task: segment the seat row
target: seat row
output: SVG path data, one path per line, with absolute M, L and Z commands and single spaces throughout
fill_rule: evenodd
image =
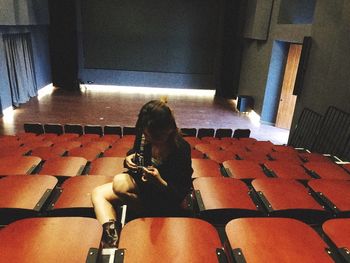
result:
M 36 123 L 24 123 L 24 131 L 28 133 L 42 134 L 47 133 L 54 133 L 60 135 L 66 133 L 75 133 L 80 135 L 85 134 L 97 134 L 101 136 L 108 134 L 115 134 L 120 136 L 129 135 L 135 135 L 135 127 L 131 126 L 109 125 L 102 126 L 100 125 L 92 125 L 70 124 L 64 124 L 50 123 L 46 124 Z M 223 138 L 226 137 L 241 138 L 250 136 L 250 129 L 242 129 L 220 128 L 216 129 L 212 128 L 181 128 L 180 130 L 183 136 L 191 136 L 200 138 L 205 137 Z
M 204 177 L 193 180 L 193 191 L 186 200 L 186 215 L 200 218 L 217 225 L 222 225 L 235 218 L 244 217 L 282 217 L 295 218 L 310 224 L 319 224 L 333 217 L 350 217 L 350 181 L 320 179 L 303 182 L 287 179 L 266 178 L 255 179 L 249 184 L 237 179 L 222 177 Z M 54 215 L 65 216 L 83 216 L 94 217 L 93 206 L 91 202 L 91 193 L 95 187 L 112 182 L 113 177 L 102 175 L 93 175 L 71 177 L 60 183 L 58 178 L 50 175 L 38 174 L 40 175 L 18 175 L 6 176 L 0 179 L 0 224 L 6 224 L 13 221 L 30 216 Z
M 76 217 L 47 217 L 20 220 L 10 224 L 0 231 L 1 261 L 6 262 L 60 262 L 64 263 L 97 262 L 185 262 L 201 263 L 206 262 L 248 262 L 252 263 L 269 262 L 349 262 L 350 233 L 350 219 L 330 219 L 323 224 L 319 234 L 311 227 L 295 219 L 279 218 L 243 218 L 235 219 L 227 223 L 222 231 L 218 231 L 214 226 L 200 219 L 188 218 L 161 217 L 157 218 L 141 218 L 128 222 L 121 231 L 118 247 L 110 252 L 99 249 L 103 229 L 96 219 Z

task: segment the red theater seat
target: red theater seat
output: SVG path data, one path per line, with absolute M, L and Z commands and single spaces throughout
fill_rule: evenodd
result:
M 0 183 L 0 223 L 5 224 L 18 219 L 26 217 L 37 216 L 41 212 L 44 205 L 47 202 L 52 190 L 54 189 L 58 181 L 54 176 L 42 176 L 16 175 L 1 178 Z
M 233 251 L 233 257 L 241 262 L 258 263 L 264 262 L 273 263 L 285 263 L 308 262 L 327 263 L 334 262 L 327 253 L 326 249 L 328 246 L 314 230 L 309 226 L 301 222 L 294 219 L 280 218 L 239 218 L 231 221 L 227 224 L 225 230 L 231 247 Z
M 38 174 L 45 175 L 45 174 L 50 175 L 67 177 L 78 176 L 76 175 L 81 175 L 84 169 L 87 162 L 87 160 L 81 157 L 57 157 L 59 158 L 55 158 L 47 160 Z
M 337 248 L 340 255 L 340 258 L 342 258 L 342 262 L 349 262 L 350 258 L 349 247 L 350 249 L 350 218 L 345 218 L 347 219 L 334 219 L 326 221 L 322 226 L 323 230 Z
M 317 178 L 326 179 L 348 180 L 350 180 L 350 174 L 346 172 L 343 168 L 336 164 L 331 162 L 308 162 L 303 165 L 311 174 Z
M 125 158 L 121 157 L 102 157 L 92 161 L 90 171 L 87 173 L 90 175 L 97 175 L 114 176 L 118 174 L 123 172 L 125 169 L 123 164 Z
M 221 177 L 222 175 L 220 171 L 220 165 L 216 162 L 212 160 L 208 159 L 192 159 L 192 165 L 193 171 L 192 178 L 205 177 Z
M 253 161 L 239 160 L 228 160 L 223 163 L 223 165 L 229 177 L 235 178 L 238 179 L 249 179 L 262 178 L 266 178 L 267 176 L 264 172 L 262 168 L 258 163 Z
M 246 184 L 239 180 L 233 178 L 217 177 L 208 177 L 204 178 L 196 178 L 193 182 L 196 198 L 199 210 L 199 216 L 204 219 L 216 224 L 224 224 L 233 218 L 252 216 L 261 216 L 262 214 L 257 208 L 250 196 L 250 192 Z
M 221 242 L 218 234 L 215 228 L 207 222 L 198 219 L 190 218 L 167 218 L 141 218 L 131 221 L 125 225 L 121 232 L 119 244 L 119 255 L 124 257 L 123 262 L 127 263 L 140 262 L 147 263 L 160 262 L 189 262 L 193 263 L 214 262 L 220 262 L 218 257 L 225 257 L 224 251 L 218 249 L 222 248 Z
M 66 152 L 66 151 L 63 147 L 57 146 L 53 146 L 55 147 L 38 147 L 32 150 L 31 153 L 32 156 L 36 156 L 42 158 L 40 159 L 46 160 L 63 156 Z
M 112 182 L 113 178 L 106 176 L 79 176 L 69 178 L 62 184 L 59 197 L 52 206 L 50 213 L 54 215 L 67 216 L 90 216 L 94 217 L 93 206 L 91 200 L 91 194 L 94 188 L 101 185 Z
M 0 253 L 2 262 L 21 263 L 26 262 L 45 263 L 49 262 L 72 263 L 91 262 L 97 255 L 97 248 L 99 247 L 102 234 L 102 229 L 101 225 L 96 219 L 75 217 L 52 217 L 50 218 L 35 218 L 19 220 L 10 224 L 0 231 L 0 245 L 1 249 Z M 92 248 L 96 248 L 96 250 L 89 250 Z
M 217 162 L 218 163 L 222 163 L 227 160 L 231 160 L 236 158 L 236 156 L 234 152 L 227 151 L 223 151 L 213 150 L 214 151 L 210 151 L 206 152 L 206 156 L 210 159 Z
M 306 180 L 312 179 L 312 177 L 308 175 L 305 169 L 299 164 L 297 164 L 293 162 L 289 162 L 285 160 L 283 161 L 272 161 L 264 162 L 264 166 L 268 171 L 272 171 L 273 175 L 274 175 L 279 178 L 289 179 L 293 179 Z
M 10 157 L 4 157 L 0 158 L 0 175 L 16 175 L 31 174 L 40 163 L 41 162 L 41 158 L 33 156 L 14 156 Z
M 338 180 L 317 179 L 319 180 L 313 180 L 308 182 L 309 187 L 313 190 L 324 203 L 330 209 L 338 216 L 350 216 L 350 181 Z
M 102 153 L 100 149 L 93 147 L 89 147 L 89 146 L 87 147 L 83 147 L 75 148 L 71 150 L 68 152 L 68 156 L 75 157 L 82 157 L 91 162 L 92 161 L 98 158 Z
M 298 219 L 310 223 L 319 223 L 327 219 L 331 216 L 329 212 L 324 209 L 309 193 L 307 189 L 302 184 L 295 180 L 274 178 L 268 178 L 266 179 L 256 179 L 252 181 L 252 185 L 257 193 L 260 200 L 263 205 L 268 212 L 270 216 L 281 217 L 289 217 Z

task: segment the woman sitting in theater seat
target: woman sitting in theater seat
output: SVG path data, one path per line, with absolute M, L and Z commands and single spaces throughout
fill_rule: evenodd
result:
M 116 175 L 111 183 L 100 186 L 94 189 L 92 196 L 92 200 L 95 212 L 97 218 L 104 228 L 103 243 L 104 247 L 114 247 L 117 242 L 120 229 L 115 209 L 112 205 L 119 204 L 127 204 L 129 208 L 141 215 L 154 216 L 162 216 L 171 215 L 180 210 L 182 201 L 189 192 L 192 186 L 191 178 L 193 170 L 191 166 L 191 152 L 189 144 L 180 136 L 174 117 L 171 110 L 163 100 L 154 100 L 147 103 L 141 108 L 136 125 L 137 133 L 133 149 L 129 151 L 125 160 L 125 167 L 128 168 L 128 172 Z

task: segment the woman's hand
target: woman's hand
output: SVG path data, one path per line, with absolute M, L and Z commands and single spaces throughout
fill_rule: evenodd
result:
M 164 186 L 167 186 L 167 182 L 162 178 L 157 168 L 150 166 L 146 167 L 148 168 L 144 167 L 143 169 L 144 175 L 142 176 L 142 180 L 145 181 L 155 182 Z
M 135 170 L 137 169 L 137 165 L 135 164 L 133 160 L 135 159 L 135 153 L 134 153 L 130 155 L 128 155 L 125 159 L 125 164 L 128 169 Z

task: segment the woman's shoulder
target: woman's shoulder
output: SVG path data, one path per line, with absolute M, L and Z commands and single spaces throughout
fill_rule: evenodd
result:
M 191 148 L 188 142 L 180 135 L 178 135 L 177 142 L 177 146 L 178 150 L 183 151 L 190 151 L 190 147 Z

